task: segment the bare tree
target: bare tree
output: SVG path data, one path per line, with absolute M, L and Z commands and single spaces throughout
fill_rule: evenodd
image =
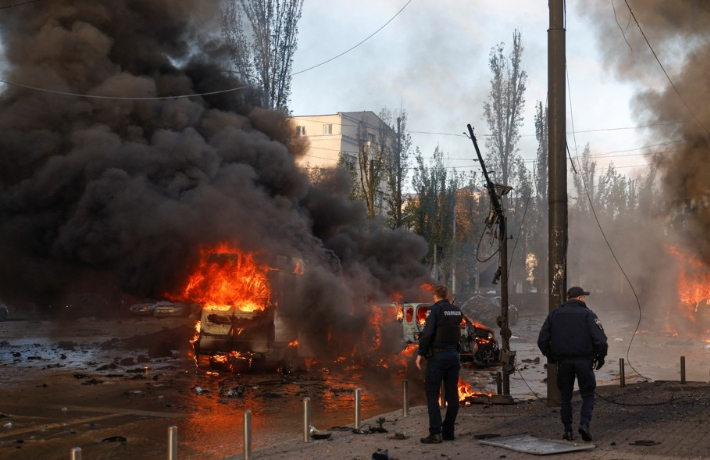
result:
M 490 169 L 497 174 L 496 181 L 506 185 L 515 185 L 511 181 L 515 173 L 515 164 L 519 156 L 517 152 L 517 143 L 520 138 L 519 130 L 523 121 L 522 112 L 525 102 L 524 95 L 526 87 L 527 73 L 521 68 L 521 61 L 523 49 L 520 33 L 516 30 L 513 35 L 513 47 L 507 58 L 504 53 L 505 48 L 503 42 L 492 49 L 490 54 L 489 65 L 492 72 L 491 89 L 488 100 L 484 106 L 484 114 L 491 133 L 486 142 Z
M 294 54 L 297 48 L 297 24 L 300 19 L 304 0 L 227 0 L 222 10 L 222 34 L 230 50 L 233 65 L 238 75 L 247 83 L 262 90 L 262 106 L 283 111 L 288 114 L 288 105 L 291 89 L 291 71 Z M 248 22 L 249 30 L 245 22 L 245 16 Z

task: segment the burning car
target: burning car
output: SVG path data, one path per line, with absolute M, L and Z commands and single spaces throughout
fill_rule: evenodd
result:
M 472 321 L 464 313 L 461 325 L 460 353 L 462 362 L 470 362 L 478 366 L 491 366 L 499 363 L 500 355 L 500 350 L 493 330 L 486 326 Z M 423 330 L 431 303 L 404 303 L 402 307 L 402 313 L 401 318 L 405 342 L 417 344 Z
M 198 335 L 194 343 L 195 355 L 209 355 L 212 360 L 223 361 L 234 358 L 247 361 L 250 365 L 255 362 L 268 363 L 289 368 L 296 366 L 294 362 L 300 357 L 299 352 L 303 350 L 294 319 L 289 317 L 289 299 L 296 298 L 299 288 L 299 278 L 303 273 L 304 261 L 297 257 L 277 256 L 272 265 L 263 265 L 255 259 L 254 254 L 242 253 L 230 248 L 220 248 L 206 255 L 200 268 L 189 280 L 188 287 L 182 296 L 200 304 L 201 310 Z

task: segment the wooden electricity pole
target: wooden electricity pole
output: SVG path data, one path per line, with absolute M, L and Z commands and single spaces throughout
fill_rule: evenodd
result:
M 564 0 L 549 0 L 548 61 L 548 130 L 549 153 L 548 158 L 549 245 L 548 269 L 549 295 L 549 313 L 563 303 L 566 289 L 566 260 L 568 236 L 568 211 L 566 175 L 567 171 L 566 156 L 566 102 L 565 91 L 566 59 L 564 17 Z M 559 406 L 560 394 L 556 384 L 557 378 L 557 364 L 547 361 L 547 404 L 551 407 Z

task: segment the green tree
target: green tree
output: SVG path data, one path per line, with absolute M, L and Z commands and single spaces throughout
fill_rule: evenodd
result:
M 516 30 L 513 35 L 513 47 L 509 54 L 505 56 L 505 47 L 503 43 L 491 49 L 489 60 L 489 66 L 492 73 L 491 88 L 487 101 L 484 105 L 484 113 L 491 135 L 486 141 L 488 169 L 496 173 L 496 182 L 515 187 L 516 183 L 515 172 L 516 162 L 520 157 L 518 153 L 517 144 L 520 138 L 519 130 L 523 122 L 522 114 L 525 102 L 524 96 L 526 88 L 527 74 L 522 68 L 522 57 L 523 49 L 520 33 Z
M 449 279 L 453 266 L 452 254 L 455 195 L 458 186 L 456 174 L 449 176 L 443 162 L 443 151 L 437 146 L 433 154 L 431 165 L 427 165 L 420 150 L 416 149 L 415 158 L 417 165 L 414 169 L 412 183 L 417 198 L 410 200 L 408 207 L 412 217 L 412 227 L 413 231 L 423 237 L 429 244 L 430 249 L 425 262 L 431 266 L 438 281 L 445 282 Z

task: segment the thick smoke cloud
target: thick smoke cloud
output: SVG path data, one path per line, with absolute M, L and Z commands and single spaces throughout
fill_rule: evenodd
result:
M 695 0 L 680 0 L 672 2 L 657 0 L 630 3 L 635 16 L 675 87 L 671 86 L 648 46 L 624 2 L 615 2 L 618 23 L 614 18 L 614 13 L 609 2 L 599 0 L 581 5 L 599 28 L 599 39 L 609 71 L 621 79 L 637 84 L 639 89 L 633 101 L 633 110 L 640 124 L 655 125 L 647 132 L 651 139 L 659 142 L 680 141 L 654 157 L 663 177 L 665 198 L 671 211 L 690 206 L 693 212 L 689 214 L 692 247 L 701 253 L 704 260 L 710 263 L 710 183 L 707 179 L 710 169 L 710 164 L 707 160 L 710 149 L 710 107 L 707 103 L 710 93 L 710 44 L 707 33 L 710 27 L 710 4 Z
M 304 148 L 282 115 L 250 106 L 250 89 L 210 96 L 160 100 L 109 99 L 105 97 L 160 97 L 223 90 L 241 85 L 220 69 L 229 59 L 219 39 L 219 2 L 192 0 L 51 0 L 3 11 L 1 28 L 6 61 L 3 78 L 13 83 L 104 98 L 76 97 L 5 85 L 0 99 L 0 211 L 0 296 L 43 306 L 87 287 L 110 286 L 137 297 L 156 297 L 180 287 L 203 246 L 230 241 L 245 250 L 274 254 L 301 254 L 312 263 L 298 306 L 316 324 L 339 318 L 365 302 L 386 301 L 394 291 L 414 295 L 427 276 L 421 261 L 427 246 L 421 238 L 404 231 L 391 231 L 366 218 L 362 204 L 346 200 L 348 181 L 336 171 L 314 186 L 293 162 Z M 365 326 L 362 319 L 342 327 Z
M 710 150 L 710 107 L 707 103 L 710 92 L 710 44 L 707 33 L 710 28 L 710 6 L 705 2 L 694 0 L 628 2 L 634 15 L 623 1 L 597 0 L 578 4 L 596 28 L 600 47 L 609 73 L 620 80 L 634 84 L 638 89 L 632 101 L 632 111 L 639 125 L 650 125 L 646 132 L 650 143 L 672 144 L 648 153 L 658 170 L 662 183 L 661 195 L 663 202 L 656 204 L 657 213 L 666 218 L 662 221 L 631 221 L 611 231 L 619 236 L 621 263 L 627 262 L 626 269 L 641 296 L 642 306 L 654 304 L 671 316 L 678 303 L 677 282 L 680 259 L 669 256 L 668 245 L 677 245 L 693 257 L 699 257 L 710 264 L 710 169 L 708 154 Z M 671 85 L 638 27 L 636 19 L 672 81 Z M 616 263 L 609 259 L 607 267 Z M 657 316 L 661 322 L 669 319 Z M 619 283 L 625 283 L 619 274 Z

